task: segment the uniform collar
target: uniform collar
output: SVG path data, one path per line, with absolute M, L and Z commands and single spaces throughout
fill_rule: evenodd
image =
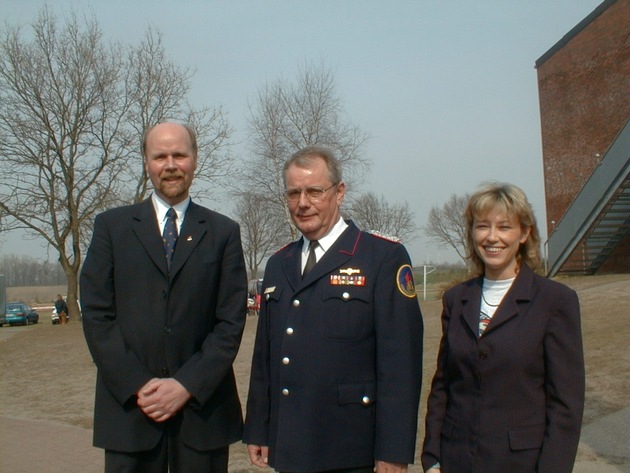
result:
M 317 240 L 321 249 L 322 254 L 326 252 L 337 240 L 346 229 L 348 225 L 341 216 L 340 216 L 337 222 L 326 235 L 321 238 Z M 303 239 L 302 252 L 307 255 L 310 241 L 305 236 Z M 318 258 L 322 255 L 318 254 Z

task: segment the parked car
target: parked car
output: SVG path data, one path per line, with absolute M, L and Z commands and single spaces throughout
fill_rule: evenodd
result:
M 37 324 L 39 320 L 39 314 L 27 304 L 19 302 L 7 302 L 6 319 L 6 323 L 13 325 L 22 325 Z

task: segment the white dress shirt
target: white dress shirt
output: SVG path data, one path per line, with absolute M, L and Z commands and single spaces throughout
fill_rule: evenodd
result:
M 316 261 L 319 261 L 325 253 L 335 242 L 348 226 L 344 219 L 340 216 L 337 222 L 325 236 L 317 240 L 318 244 L 315 248 L 315 253 Z M 301 269 L 304 270 L 308 256 L 310 240 L 304 237 L 302 252 L 302 260 Z

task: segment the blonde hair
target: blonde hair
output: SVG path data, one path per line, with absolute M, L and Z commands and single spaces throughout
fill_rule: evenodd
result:
M 524 262 L 533 270 L 538 270 L 541 264 L 540 238 L 535 217 L 531 206 L 524 192 L 517 186 L 507 183 L 491 183 L 485 185 L 470 197 L 463 216 L 466 224 L 466 257 L 475 273 L 480 275 L 484 273 L 485 266 L 482 260 L 476 252 L 473 237 L 473 223 L 476 218 L 481 218 L 496 209 L 503 211 L 508 216 L 516 218 L 522 229 L 529 229 L 530 233 L 525 243 L 521 244 L 516 257 L 518 265 Z

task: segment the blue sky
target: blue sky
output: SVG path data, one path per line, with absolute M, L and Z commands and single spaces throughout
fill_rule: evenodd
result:
M 443 204 L 453 194 L 472 192 L 485 180 L 511 181 L 524 189 L 532 202 L 544 237 L 546 233 L 541 138 L 535 61 L 600 4 L 601 0 L 350 0 L 190 1 L 56 0 L 47 3 L 59 16 L 72 10 L 95 14 L 108 39 L 137 43 L 149 26 L 162 31 L 166 51 L 178 64 L 196 69 L 191 98 L 198 105 L 222 105 L 235 132 L 233 155 L 245 154 L 247 106 L 266 82 L 294 78 L 302 64 L 325 62 L 334 72 L 338 94 L 348 119 L 371 137 L 363 151 L 372 162 L 370 176 L 359 192 L 370 190 L 392 203 L 408 201 L 419 229 L 424 226 L 431 206 Z M 0 19 L 11 24 L 29 24 L 46 2 L 38 0 L 0 0 Z M 414 265 L 458 260 L 453 251 L 429 245 L 421 229 L 417 238 L 407 244 Z M 0 252 L 47 257 L 39 242 L 24 242 L 23 235 L 13 234 L 0 238 Z M 223 201 L 202 203 L 228 214 L 230 210 Z

